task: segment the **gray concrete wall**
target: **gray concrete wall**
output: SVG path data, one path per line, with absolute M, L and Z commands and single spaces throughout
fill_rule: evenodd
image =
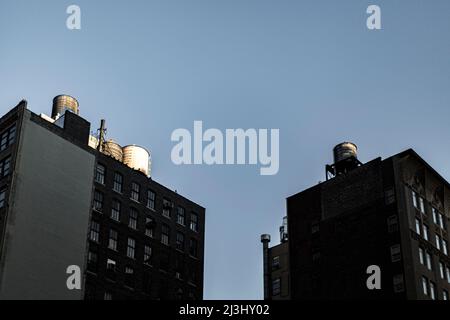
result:
M 86 256 L 86 243 L 91 203 L 95 159 L 94 155 L 76 146 L 37 124 L 29 120 L 30 114 L 27 110 L 23 123 L 18 154 L 9 202 L 9 208 L 0 274 L 0 299 L 83 299 L 83 290 L 68 291 L 66 284 L 67 277 L 66 270 L 69 265 L 78 265 L 83 272 Z

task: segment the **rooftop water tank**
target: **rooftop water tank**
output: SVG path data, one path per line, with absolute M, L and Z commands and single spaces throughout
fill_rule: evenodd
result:
M 56 119 L 63 115 L 68 110 L 78 115 L 79 113 L 79 105 L 78 101 L 74 98 L 68 95 L 61 95 L 57 96 L 53 99 L 52 116 L 53 119 Z
M 103 150 L 103 153 L 110 156 L 115 159 L 122 162 L 123 160 L 123 150 L 121 146 L 113 140 L 110 140 L 106 142 L 105 143 L 102 150 Z
M 357 159 L 357 147 L 354 143 L 348 142 L 344 142 L 339 144 L 333 149 L 334 159 L 334 163 L 337 163 L 343 160 L 347 159 L 351 157 Z
M 142 172 L 149 176 L 151 175 L 151 161 L 150 154 L 145 148 L 134 145 L 129 145 L 131 146 L 126 146 L 122 148 L 123 152 L 123 163 L 130 167 L 134 169 Z

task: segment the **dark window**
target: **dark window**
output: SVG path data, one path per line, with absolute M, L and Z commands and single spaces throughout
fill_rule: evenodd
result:
M 190 229 L 193 231 L 198 232 L 198 215 L 194 213 L 191 214 L 190 225 Z
M 11 127 L 4 132 L 2 134 L 0 138 L 0 151 L 2 151 L 6 149 L 9 146 L 14 143 L 15 138 L 16 134 L 16 125 L 15 125 Z
M 279 278 L 272 280 L 272 295 L 275 296 L 280 295 L 281 291 L 281 279 Z
M 399 244 L 398 244 L 391 246 L 390 250 L 391 256 L 391 261 L 393 262 L 397 262 L 401 260 L 401 249 Z
M 280 268 L 280 258 L 279 256 L 275 256 L 274 258 L 273 256 L 272 263 L 272 269 L 275 270 Z
M 95 177 L 95 181 L 101 184 L 105 184 L 105 176 L 106 170 L 105 166 L 101 165 L 102 164 L 97 164 L 96 168 Z
M 147 199 L 147 207 L 153 210 L 155 210 L 155 205 L 156 195 L 154 191 L 148 190 Z
M 111 217 L 113 220 L 120 221 L 121 203 L 117 200 L 113 200 L 112 202 Z
M 155 237 L 154 236 L 155 229 L 155 225 L 154 220 L 150 217 L 146 217 L 145 234 L 147 236 L 151 238 Z
M 123 177 L 120 173 L 116 172 L 115 173 L 114 175 L 113 190 L 119 193 L 122 193 L 123 187 Z
M 0 189 L 0 208 L 3 208 L 5 206 L 6 200 L 6 189 L 2 189 L 1 191 Z
M 198 253 L 198 243 L 196 239 L 192 238 L 190 240 L 189 250 L 189 254 L 193 257 L 197 257 Z
M 177 223 L 184 226 L 185 224 L 185 209 L 181 207 L 178 207 L 177 210 Z
M 109 237 L 108 248 L 113 250 L 117 251 L 118 236 L 118 232 L 112 229 L 110 231 Z
M 116 280 L 116 261 L 112 259 L 107 259 L 106 267 L 107 271 L 107 277 L 112 280 Z
M 96 190 L 94 194 L 94 209 L 97 211 L 102 212 L 103 208 L 103 193 L 100 192 Z
M 130 208 L 129 219 L 129 227 L 133 229 L 137 229 L 138 213 L 139 212 L 135 209 L 134 208 Z
M 134 269 L 131 267 L 126 267 L 125 270 L 125 285 L 127 285 L 129 287 L 134 287 Z
M 135 255 L 135 249 L 136 243 L 134 239 L 132 238 L 128 238 L 127 247 L 127 257 L 134 259 Z
M 134 182 L 131 185 L 131 199 L 138 202 L 140 201 L 140 185 Z
M 168 253 L 164 252 L 162 252 L 160 256 L 160 268 L 161 270 L 168 271 L 169 270 L 169 266 L 170 258 Z
M 398 231 L 398 219 L 397 215 L 391 215 L 393 216 L 389 216 L 387 220 L 388 227 L 388 231 L 389 233 L 393 233 Z
M 185 242 L 184 238 L 184 234 L 180 232 L 177 232 L 176 237 L 176 248 L 181 251 L 184 251 Z
M 173 206 L 171 201 L 167 200 L 168 199 L 163 199 L 163 211 L 162 213 L 164 217 L 170 218 L 171 216 L 171 211 Z
M 162 225 L 161 232 L 161 242 L 165 245 L 169 245 L 170 241 L 170 228 L 166 225 Z
M 95 242 L 99 242 L 99 239 L 100 225 L 98 222 L 94 221 L 92 221 L 90 227 L 90 237 L 89 235 L 90 240 Z
M 404 290 L 404 279 L 402 274 L 398 274 L 400 275 L 395 275 L 393 278 L 393 284 L 394 292 L 396 293 L 403 292 Z
M 391 187 L 386 190 L 385 191 L 385 204 L 387 205 L 391 204 L 395 202 L 395 192 L 393 187 Z
M 152 261 L 152 248 L 149 246 L 145 246 L 144 249 L 144 264 L 151 265 Z
M 105 292 L 104 296 L 104 300 L 113 300 L 113 296 L 111 292 Z
M 11 158 L 10 156 L 4 159 L 0 162 L 0 178 L 2 178 L 8 175 L 9 175 L 11 167 Z
M 97 272 L 97 267 L 98 257 L 97 253 L 90 251 L 88 253 L 88 270 L 95 272 Z

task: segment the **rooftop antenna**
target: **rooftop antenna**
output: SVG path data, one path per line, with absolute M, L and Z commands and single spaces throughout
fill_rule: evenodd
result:
M 99 131 L 99 140 L 98 147 L 97 147 L 100 152 L 103 150 L 103 146 L 105 142 L 105 137 L 107 129 L 106 128 L 106 122 L 103 118 L 101 121 L 100 127 L 98 131 Z

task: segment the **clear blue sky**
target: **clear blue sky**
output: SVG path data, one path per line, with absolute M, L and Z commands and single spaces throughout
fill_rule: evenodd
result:
M 52 97 L 63 92 L 79 98 L 82 115 L 96 128 L 100 118 L 107 118 L 108 136 L 124 144 L 140 144 L 152 150 L 154 178 L 207 208 L 205 279 L 205 299 L 262 299 L 262 255 L 259 237 L 261 233 L 271 233 L 275 243 L 278 239 L 278 228 L 285 213 L 285 198 L 324 179 L 324 165 L 332 160 L 331 147 L 345 139 L 358 143 L 361 161 L 367 161 L 379 156 L 386 157 L 412 147 L 445 177 L 449 179 L 450 137 L 450 0 L 370 0 L 302 0 L 214 0 L 108 1 L 102 0 L 44 1 L 0 0 L 0 112 L 4 113 L 25 97 L 32 111 L 50 113 Z M 194 120 L 202 120 L 206 128 L 280 128 L 280 170 L 277 176 L 261 177 L 256 166 L 174 166 L 170 159 L 172 130 L 179 128 L 192 128 Z M 65 25 L 67 6 L 74 3 L 82 8 L 82 31 L 69 31 Z M 366 27 L 366 9 L 369 4 L 378 4 L 382 10 L 382 31 L 369 31 Z

